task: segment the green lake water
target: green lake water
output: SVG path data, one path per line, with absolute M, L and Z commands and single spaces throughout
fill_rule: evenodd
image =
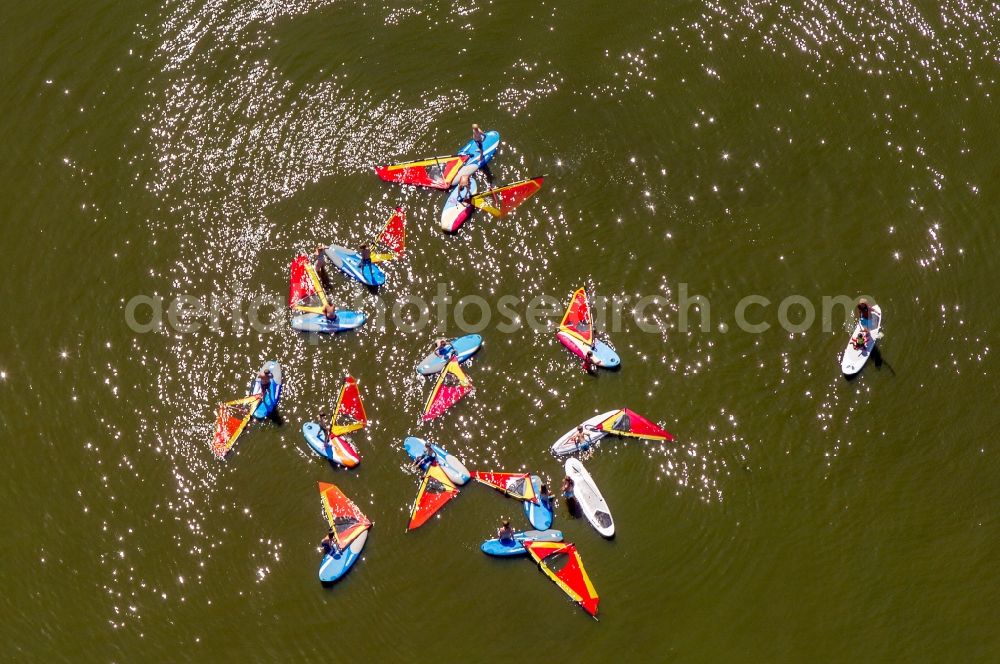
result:
M 0 360 L 0 420 L 6 453 L 0 634 L 10 661 L 355 661 L 476 661 L 499 654 L 584 661 L 996 661 L 1000 656 L 1000 477 L 995 340 L 1000 164 L 1000 10 L 974 3 L 496 2 L 54 2 L 44 0 L 3 9 L 0 213 L 4 231 Z M 615 514 L 617 538 L 607 541 L 559 505 L 555 525 L 576 543 L 602 602 L 595 623 L 527 560 L 490 560 L 477 549 L 504 516 L 526 526 L 518 503 L 472 484 L 423 529 L 404 532 L 418 479 L 404 471 L 403 436 L 431 437 L 476 469 L 536 472 L 558 486 L 563 465 L 547 451 L 556 438 L 587 416 L 624 405 L 662 424 L 676 437 L 670 444 L 606 439 L 584 460 Z M 430 385 L 412 371 L 435 337 L 463 331 L 453 315 L 414 330 L 392 323 L 392 307 L 436 296 L 517 297 L 522 321 L 536 295 L 564 303 L 579 286 L 623 303 L 620 326 L 609 318 L 599 329 L 622 356 L 622 370 L 588 378 L 552 335 L 558 312 L 541 329 L 485 327 L 485 347 L 468 368 L 476 392 L 430 425 L 418 419 Z M 311 339 L 289 329 L 286 311 L 262 310 L 272 329 L 239 328 L 227 314 L 215 329 L 191 312 L 151 333 L 128 325 L 127 306 L 137 297 L 237 302 L 286 297 L 290 259 L 320 242 L 355 245 L 378 230 L 395 204 L 407 208 L 407 251 L 377 295 L 332 273 L 330 297 L 374 316 L 365 328 L 333 338 Z M 452 152 L 465 142 L 472 122 L 500 131 L 504 141 L 491 167 L 498 184 L 545 173 L 543 190 L 506 219 L 477 216 L 450 237 L 437 228 L 444 193 L 382 183 L 373 165 Z M 371 424 L 353 438 L 364 460 L 356 470 L 335 469 L 309 453 L 299 428 L 332 400 L 345 373 L 358 377 Z M 316 580 L 323 533 L 316 481 L 335 482 L 374 520 L 363 559 L 334 587 Z M 271 357 L 285 366 L 281 422 L 252 423 L 225 462 L 210 453 L 215 404 L 244 395 L 254 371 Z M 823 297 L 873 297 L 885 313 L 880 353 L 855 380 L 845 381 L 838 362 L 854 321 L 838 306 L 824 325 Z M 748 296 L 762 297 L 745 314 L 765 332 L 741 330 L 735 311 Z M 631 308 L 660 295 L 638 321 Z

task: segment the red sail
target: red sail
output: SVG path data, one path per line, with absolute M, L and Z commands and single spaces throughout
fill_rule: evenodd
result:
M 506 216 L 534 194 L 540 190 L 544 177 L 538 177 L 531 179 L 525 180 L 484 192 L 473 197 L 471 201 L 473 205 L 496 217 Z
M 673 441 L 673 436 L 668 432 L 644 417 L 628 409 L 621 409 L 598 425 L 596 429 L 618 435 L 629 436 L 658 441 Z
M 405 244 L 405 215 L 402 207 L 397 207 L 381 232 L 373 241 L 371 257 L 373 262 L 379 262 L 401 258 L 404 252 Z
M 596 616 L 599 602 L 599 597 L 582 563 L 583 562 L 573 543 L 526 541 L 525 546 L 534 560 L 538 563 L 543 572 L 586 611 L 592 616 Z
M 318 481 L 318 486 L 324 513 L 330 526 L 334 531 L 334 537 L 338 547 L 342 550 L 346 547 L 363 532 L 371 527 L 372 523 L 350 499 L 335 485 Z
M 293 307 L 306 299 L 317 295 L 312 279 L 308 272 L 307 267 L 310 262 L 309 257 L 303 254 L 296 257 L 291 264 L 290 269 L 290 284 L 288 300 L 288 306 Z
M 471 473 L 472 478 L 496 489 L 507 495 L 526 501 L 538 502 L 530 477 L 528 473 L 487 472 L 476 471 Z
M 580 288 L 573 295 L 559 329 L 576 337 L 585 343 L 593 344 L 593 328 L 587 295 L 584 288 Z
M 425 474 L 412 509 L 408 530 L 416 529 L 425 523 L 448 502 L 458 495 L 458 490 L 439 466 L 433 464 Z
M 448 409 L 472 391 L 473 387 L 470 380 L 459 365 L 457 360 L 454 356 L 439 376 L 435 385 L 425 405 L 423 420 L 428 421 L 440 416 Z
M 347 376 L 340 392 L 330 428 L 333 436 L 339 436 L 359 430 L 367 423 L 367 416 L 362 401 L 357 381 L 352 376 Z
M 223 458 L 235 444 L 237 439 L 244 429 L 251 418 L 253 412 L 261 400 L 255 396 L 227 402 L 219 405 L 217 409 L 215 426 L 212 445 L 213 452 L 217 458 Z
M 468 159 L 469 155 L 446 156 L 376 167 L 376 172 L 381 179 L 396 183 L 428 187 L 439 189 L 449 189 L 456 175 Z

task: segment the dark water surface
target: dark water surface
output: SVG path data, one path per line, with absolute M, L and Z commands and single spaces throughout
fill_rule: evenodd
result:
M 1000 525 L 994 337 L 997 330 L 1000 10 L 981 3 L 795 3 L 419 2 L 190 2 L 32 3 L 4 9 L 0 154 L 6 324 L 0 325 L 0 414 L 7 451 L 0 633 L 12 659 L 113 661 L 214 659 L 462 661 L 500 651 L 600 662 L 614 656 L 675 661 L 990 661 L 1000 656 Z M 665 296 L 671 303 L 646 311 L 660 331 L 644 332 L 629 314 L 610 336 L 624 369 L 588 379 L 548 331 L 483 332 L 487 345 L 469 368 L 477 392 L 430 426 L 417 418 L 429 387 L 411 371 L 435 334 L 460 334 L 456 321 L 412 332 L 373 323 L 352 334 L 310 342 L 281 323 L 273 333 L 233 328 L 137 333 L 126 324 L 126 304 L 137 295 L 243 300 L 286 296 L 290 258 L 319 242 L 356 243 L 377 230 L 397 203 L 407 207 L 407 255 L 378 295 L 334 274 L 331 296 L 371 313 L 407 298 L 431 299 L 442 283 L 453 298 L 549 295 L 563 301 L 581 284 L 606 297 Z M 477 548 L 503 515 L 522 523 L 520 505 L 474 485 L 418 532 L 403 532 L 418 480 L 402 470 L 404 435 L 430 436 L 478 469 L 537 471 L 555 484 L 562 476 L 548 445 L 585 416 L 624 405 L 664 424 L 677 438 L 668 445 L 606 440 L 586 462 L 614 512 L 619 535 L 610 543 L 560 509 L 556 523 L 578 547 L 601 598 L 600 623 L 589 619 L 527 561 L 486 559 Z M 491 169 L 499 182 L 546 173 L 545 189 L 508 219 L 475 218 L 453 237 L 436 228 L 443 194 L 382 184 L 370 169 L 376 163 L 448 153 L 466 141 L 472 121 L 499 130 L 505 140 Z M 842 310 L 796 334 L 779 327 L 778 304 L 797 294 L 819 311 L 823 296 L 875 296 L 886 316 L 880 360 L 848 383 L 838 368 L 850 326 Z M 364 460 L 356 471 L 335 470 L 307 452 L 299 427 L 330 401 L 347 371 L 359 378 L 372 424 L 355 439 Z M 315 482 L 336 482 L 375 522 L 363 560 L 332 589 L 317 583 L 317 543 L 324 531 Z M 224 463 L 209 453 L 214 403 L 242 395 L 254 370 L 268 357 L 282 361 L 288 381 L 278 423 L 254 423 Z M 734 312 L 741 298 L 757 294 L 771 301 L 748 315 L 773 327 L 760 335 L 737 329 Z M 710 300 L 708 330 L 681 325 L 681 293 Z

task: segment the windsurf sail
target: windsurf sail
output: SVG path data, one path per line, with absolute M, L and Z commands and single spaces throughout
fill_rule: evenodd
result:
M 339 394 L 330 429 L 331 435 L 339 436 L 354 432 L 363 428 L 368 421 L 361 397 L 357 382 L 353 377 L 347 376 Z
M 543 181 L 543 177 L 532 178 L 487 191 L 472 197 L 471 204 L 487 212 L 495 217 L 503 217 L 510 213 L 539 190 Z
M 582 560 L 574 544 L 570 543 L 534 541 L 526 541 L 525 546 L 532 557 L 539 565 L 543 572 L 586 611 L 592 616 L 597 616 L 599 597 L 583 565 Z
M 580 287 L 573 295 L 558 330 L 568 333 L 587 344 L 593 344 L 593 327 L 586 290 Z
M 422 525 L 448 502 L 457 496 L 459 491 L 439 466 L 433 465 L 428 470 L 424 477 L 419 489 L 411 511 L 411 516 L 407 530 L 416 529 Z
M 442 189 L 448 189 L 461 168 L 469 158 L 469 155 L 464 155 L 445 156 L 376 167 L 376 172 L 381 179 L 391 182 Z
M 478 471 L 470 473 L 472 477 L 481 483 L 488 485 L 508 495 L 521 500 L 538 503 L 538 498 L 532 485 L 530 475 L 525 473 L 485 472 Z
M 323 307 L 329 304 L 322 284 L 310 258 L 303 253 L 295 258 L 290 267 L 290 283 L 288 303 L 289 307 L 299 311 L 314 313 L 323 313 Z
M 337 545 L 342 551 L 364 531 L 371 527 L 372 523 L 350 499 L 336 486 L 330 483 L 318 482 L 319 491 L 324 514 L 334 533 L 334 537 Z
M 371 260 L 377 263 L 401 258 L 404 252 L 405 238 L 405 230 L 404 225 L 405 217 L 402 207 L 397 207 L 381 232 L 372 240 L 371 249 Z
M 617 435 L 633 437 L 657 441 L 672 441 L 674 436 L 649 420 L 628 409 L 621 409 L 597 425 L 598 430 Z
M 216 457 L 221 459 L 229 452 L 250 420 L 261 399 L 259 395 L 235 400 L 223 403 L 218 406 L 212 446 L 212 450 Z
M 427 400 L 423 415 L 423 420 L 428 421 L 436 418 L 472 391 L 473 387 L 469 378 L 461 368 L 456 357 L 452 357 L 445 369 L 440 373 L 434 387 Z

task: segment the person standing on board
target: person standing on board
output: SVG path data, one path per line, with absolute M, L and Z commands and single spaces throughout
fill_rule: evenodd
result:
M 364 243 L 357 249 L 360 259 L 360 267 L 363 271 L 366 266 L 371 266 L 372 264 L 370 247 L 369 247 L 368 243 Z
M 483 143 L 485 139 L 485 134 L 480 128 L 478 124 L 472 124 L 472 136 L 473 140 L 477 145 L 481 156 L 484 152 L 484 147 Z
M 328 420 L 328 414 L 325 410 L 319 412 L 318 418 L 318 424 L 320 428 L 325 435 L 327 440 L 327 444 L 329 444 L 330 434 L 330 424 Z
M 315 249 L 314 268 L 324 287 L 327 288 L 330 286 L 329 278 L 325 270 L 327 262 L 325 251 L 325 247 L 321 245 L 317 245 Z
M 333 529 L 331 528 L 326 536 L 321 540 L 320 545 L 324 556 L 329 555 L 335 555 L 337 552 L 336 542 Z
M 260 394 L 261 396 L 269 394 L 268 393 L 272 375 L 270 369 L 265 369 L 259 373 L 258 377 L 260 384 Z

